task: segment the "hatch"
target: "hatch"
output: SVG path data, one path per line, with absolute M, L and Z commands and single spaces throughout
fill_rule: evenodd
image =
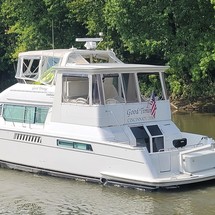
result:
M 131 130 L 136 139 L 136 142 L 137 146 L 146 147 L 149 153 L 153 153 L 160 152 L 164 151 L 164 136 L 160 129 L 158 125 L 149 125 L 145 126 L 131 127 Z

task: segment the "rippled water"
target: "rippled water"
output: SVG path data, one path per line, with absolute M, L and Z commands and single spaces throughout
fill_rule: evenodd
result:
M 153 214 L 158 215 L 162 214 L 185 215 L 194 215 L 199 214 L 210 215 L 215 214 L 215 181 L 205 183 L 180 189 L 163 191 L 143 191 L 109 186 L 105 187 L 97 184 L 88 183 L 84 182 L 37 175 L 18 171 L 4 169 L 0 169 L 0 214 L 43 215 L 41 214 L 80 215 L 132 215 Z M 209 115 L 195 115 L 190 116 L 185 114 L 182 115 L 178 114 L 173 116 L 174 121 L 183 129 L 195 132 L 200 128 L 201 133 L 212 134 L 214 137 L 215 117 L 213 114 Z M 200 126 L 193 128 L 197 124 Z M 183 121 L 183 117 L 187 124 Z M 208 128 L 205 133 L 205 128 Z
M 27 173 L 3 169 L 0 169 L 0 183 L 1 181 L 0 192 L 1 201 L 0 208 L 0 214 L 39 214 L 80 214 L 86 215 L 91 214 L 99 215 L 101 214 L 106 215 L 156 214 L 210 214 L 214 214 L 215 208 L 215 182 L 210 182 L 210 183 L 184 190 L 158 191 L 148 192 L 150 191 L 141 191 L 123 188 L 113 187 L 104 187 L 100 185 L 77 181 L 44 176 L 40 176 Z

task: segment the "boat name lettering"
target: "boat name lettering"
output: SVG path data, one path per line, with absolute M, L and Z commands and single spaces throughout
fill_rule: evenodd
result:
M 32 90 L 45 91 L 47 91 L 47 88 L 39 86 L 35 86 L 37 87 L 32 87 Z
M 136 109 L 128 109 L 127 112 L 127 116 L 129 117 L 137 115 L 140 115 L 146 113 L 150 113 L 150 109 L 142 108 L 138 108 Z

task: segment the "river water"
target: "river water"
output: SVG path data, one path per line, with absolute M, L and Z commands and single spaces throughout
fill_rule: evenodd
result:
M 44 214 L 57 215 L 114 215 L 143 215 L 141 214 L 170 215 L 210 215 L 215 214 L 215 180 L 205 183 L 179 189 L 160 191 L 150 191 L 136 190 L 109 186 L 105 187 L 101 185 L 80 181 L 70 180 L 46 176 L 42 176 L 18 171 L 4 169 L 0 169 L 0 214 L 19 215 L 40 215 Z M 197 133 L 206 134 L 215 137 L 215 114 L 199 114 L 177 113 L 173 115 L 173 119 L 178 126 L 184 131 L 189 131 Z

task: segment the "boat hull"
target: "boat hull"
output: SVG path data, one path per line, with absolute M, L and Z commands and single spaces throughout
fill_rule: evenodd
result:
M 106 176 L 106 178 L 101 178 L 84 175 L 80 175 L 64 172 L 57 171 L 30 166 L 23 165 L 0 160 L 0 167 L 15 170 L 27 172 L 36 174 L 44 176 L 58 177 L 61 178 L 83 181 L 100 184 L 104 186 L 114 186 L 130 188 L 134 189 L 147 190 L 168 189 L 178 189 L 183 187 L 187 185 L 193 185 L 198 183 L 202 183 L 202 182 L 215 180 L 215 179 L 214 175 L 213 175 L 206 177 L 199 177 L 193 178 L 190 180 L 180 180 L 172 182 L 173 181 L 159 182 L 153 182 L 145 181 L 140 183 L 134 182 L 136 181 L 122 179 L 114 177 L 111 178 Z
M 57 138 L 53 136 L 42 136 L 42 139 L 46 139 L 47 143 L 32 143 L 10 140 L 3 138 L 0 139 L 0 165 L 7 168 L 30 172 L 38 174 L 54 176 L 66 178 L 76 179 L 105 184 L 115 185 L 136 188 L 151 189 L 175 187 L 183 185 L 196 183 L 205 181 L 215 179 L 215 174 L 214 169 L 204 171 L 204 174 L 192 173 L 194 174 L 182 173 L 174 174 L 170 172 L 168 173 L 164 173 L 163 176 L 157 176 L 155 172 L 152 172 L 152 165 L 146 148 L 144 149 L 138 149 L 134 147 L 123 147 L 107 145 L 99 143 L 92 143 L 93 151 L 94 152 L 61 148 L 53 144 Z M 3 133 L 11 133 L 9 136 L 13 137 L 15 132 L 7 130 Z

